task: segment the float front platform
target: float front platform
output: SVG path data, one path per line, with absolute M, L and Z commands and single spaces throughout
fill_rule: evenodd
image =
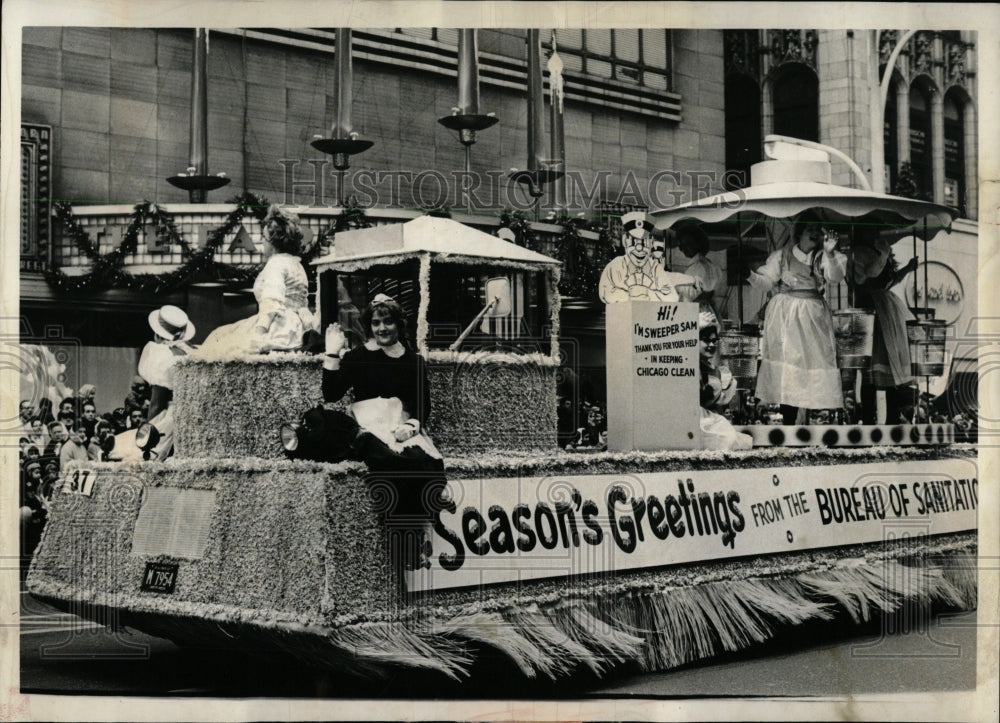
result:
M 259 651 L 267 645 L 324 665 L 357 671 L 395 665 L 429 668 L 457 677 L 469 668 L 477 648 L 492 647 L 509 657 L 526 675 L 562 676 L 582 665 L 598 671 L 631 661 L 648 670 L 663 669 L 766 640 L 780 627 L 840 616 L 860 620 L 911 605 L 972 609 L 976 598 L 976 455 L 972 447 L 844 450 L 806 449 L 703 453 L 482 455 L 446 460 L 453 510 L 440 513 L 432 534 L 431 567 L 406 576 L 413 592 L 405 593 L 388 557 L 379 511 L 392 501 L 368 489 L 359 464 L 328 465 L 278 460 L 173 459 L 159 465 L 96 464 L 77 490 L 58 493 L 27 580 L 30 594 L 85 616 L 126 625 L 197 646 L 215 635 L 230 645 Z M 684 533 L 669 505 L 681 482 L 714 494 L 721 479 L 730 490 L 724 508 L 741 513 L 743 527 L 730 548 L 718 529 Z M 486 575 L 496 554 L 514 548 L 491 501 L 530 509 L 513 528 L 519 550 L 496 568 L 508 573 L 471 585 L 452 581 L 458 542 L 466 552 L 466 565 Z M 767 532 L 781 545 L 802 507 L 800 529 L 831 526 L 835 534 L 773 549 L 753 542 Z M 566 510 L 576 510 L 575 522 L 561 533 L 566 540 L 579 530 L 579 545 L 598 566 L 578 567 L 554 541 Z M 863 476 L 842 473 L 875 465 L 884 472 L 876 482 L 888 491 L 881 501 L 864 493 Z M 907 512 L 894 516 L 893 489 L 905 478 Z M 761 500 L 775 500 L 783 524 L 750 497 L 758 485 Z M 529 567 L 548 554 L 548 572 L 532 577 L 518 572 Z M 588 495 L 599 487 L 599 514 L 587 516 Z M 648 560 L 633 568 L 621 562 L 642 551 Z M 799 512 L 781 499 L 801 493 Z M 914 463 L 928 471 L 919 479 L 907 470 Z M 665 515 L 653 514 L 654 497 L 664 504 Z M 529 525 L 540 544 L 524 544 Z M 788 470 L 778 488 L 774 469 Z M 600 527 L 602 543 L 585 536 Z M 742 487 L 756 473 L 766 481 Z M 678 558 L 673 551 L 686 550 L 697 557 Z M 467 511 L 480 508 L 484 524 Z M 856 489 L 852 519 L 846 513 Z M 798 467 L 804 479 L 792 485 Z

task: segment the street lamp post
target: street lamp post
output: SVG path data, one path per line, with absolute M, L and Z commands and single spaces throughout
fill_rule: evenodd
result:
M 902 48 L 917 31 L 911 30 L 903 32 L 887 59 L 884 75 L 879 76 L 879 30 L 873 30 L 868 33 L 868 78 L 871 131 L 871 159 L 872 191 L 879 193 L 887 193 L 885 181 L 884 114 L 888 91 L 894 67 Z

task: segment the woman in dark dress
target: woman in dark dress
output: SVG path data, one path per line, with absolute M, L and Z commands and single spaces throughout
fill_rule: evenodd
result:
M 877 228 L 860 226 L 855 229 L 854 246 L 848 272 L 848 280 L 854 288 L 856 306 L 874 310 L 875 316 L 871 371 L 863 372 L 861 392 L 863 423 L 876 424 L 876 390 L 881 389 L 886 393 L 886 424 L 895 424 L 901 421 L 902 411 L 908 404 L 912 405 L 914 377 L 911 368 L 906 322 L 913 318 L 904 300 L 891 290 L 919 265 L 915 257 L 901 268 L 897 264 L 890 244 L 879 236 Z
M 424 360 L 404 344 L 405 322 L 401 306 L 388 296 L 379 293 L 362 315 L 362 323 L 372 337 L 365 345 L 350 349 L 340 324 L 331 324 L 327 329 L 322 389 L 325 402 L 337 402 L 350 390 L 353 394 L 352 413 L 362 430 L 357 444 L 360 456 L 369 468 L 369 484 L 389 494 L 382 516 L 389 530 L 393 553 L 407 567 L 430 566 L 420 559 L 421 545 L 418 535 L 411 534 L 433 518 L 434 504 L 444 486 L 444 468 L 441 456 L 426 433 L 425 428 L 430 409 L 430 399 Z

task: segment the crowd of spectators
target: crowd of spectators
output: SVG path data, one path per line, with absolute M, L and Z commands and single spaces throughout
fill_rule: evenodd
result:
M 71 461 L 107 461 L 112 453 L 115 435 L 136 428 L 146 420 L 149 408 L 151 392 L 149 385 L 137 375 L 122 405 L 101 413 L 94 384 L 84 384 L 75 396 L 60 400 L 54 414 L 52 401 L 46 398 L 40 399 L 37 406 L 30 400 L 21 400 L 19 407 L 20 504 L 24 554 L 28 559 L 39 539 L 52 495 L 56 492 L 62 469 Z

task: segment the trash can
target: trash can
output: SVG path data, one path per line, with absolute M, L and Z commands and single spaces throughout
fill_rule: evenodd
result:
M 741 330 L 725 330 L 720 337 L 720 355 L 722 363 L 727 366 L 737 381 L 738 389 L 753 389 L 757 373 L 760 354 L 760 337 L 759 330 L 755 327 L 745 327 Z
M 832 312 L 836 346 L 837 364 L 840 369 L 870 369 L 874 334 L 874 312 L 868 309 L 846 308 Z
M 907 321 L 907 333 L 910 350 L 912 373 L 916 376 L 942 376 L 945 371 L 945 350 L 947 335 L 947 322 L 943 320 L 922 319 Z

